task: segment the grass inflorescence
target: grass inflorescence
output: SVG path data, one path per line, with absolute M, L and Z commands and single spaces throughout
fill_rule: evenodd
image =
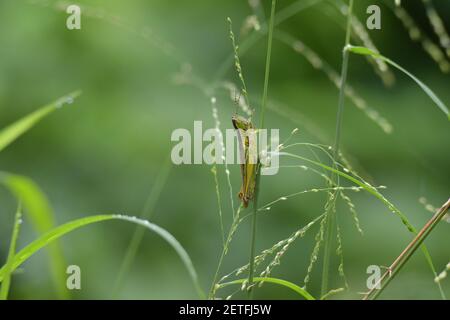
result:
M 380 280 L 381 289 L 372 289 L 364 295 L 364 299 L 375 299 L 383 292 L 417 250 L 421 249 L 439 287 L 441 297 L 446 298 L 441 286 L 449 270 L 449 264 L 438 274 L 429 252 L 423 243 L 439 222 L 448 219 L 449 201 L 439 208 L 435 208 L 423 197 L 418 201 L 434 215 L 420 231 L 414 227 L 405 213 L 382 193 L 386 187 L 381 185 L 373 186 L 354 168 L 341 147 L 345 104 L 347 98 L 384 132 L 388 134 L 393 132 L 394 125 L 369 104 L 355 88 L 347 83 L 350 54 L 363 55 L 386 86 L 393 86 L 395 78 L 393 71 L 399 70 L 412 80 L 450 120 L 448 107 L 431 88 L 398 63 L 382 55 L 362 23 L 353 13 L 353 1 L 332 1 L 331 5 L 339 12 L 339 21 L 344 17 L 345 36 L 340 73 L 328 62 L 299 38 L 275 28 L 298 13 L 314 5 L 331 4 L 322 0 L 296 1 L 277 11 L 277 0 L 272 0 L 268 20 L 260 1 L 250 1 L 252 13 L 244 19 L 238 40 L 233 30 L 232 20 L 228 18 L 229 30 L 228 34 L 232 44 L 232 53 L 220 64 L 210 82 L 195 72 L 191 64 L 171 43 L 162 39 L 146 26 L 136 26 L 119 17 L 94 7 L 84 7 L 85 16 L 112 24 L 148 41 L 177 63 L 181 70 L 173 77 L 176 84 L 186 84 L 196 87 L 209 102 L 216 132 L 222 137 L 222 126 L 219 114 L 219 91 L 224 91 L 242 113 L 250 119 L 259 117 L 259 129 L 265 128 L 266 111 L 270 111 L 297 124 L 314 135 L 319 142 L 295 142 L 287 144 L 298 128 L 275 150 L 269 150 L 270 154 L 295 161 L 295 164 L 279 165 L 280 170 L 292 170 L 301 177 L 310 174 L 319 179 L 319 185 L 281 195 L 270 201 L 259 198 L 261 183 L 259 169 L 257 165 L 256 190 L 251 210 L 245 211 L 242 205 L 236 205 L 228 164 L 223 167 L 226 177 L 226 197 L 220 186 L 220 167 L 214 164 L 211 169 L 217 206 L 221 246 L 219 258 L 208 293 L 204 292 L 200 277 L 188 252 L 172 234 L 149 220 L 170 173 L 171 165 L 168 159 L 163 165 L 139 217 L 123 215 L 96 215 L 73 220 L 58 226 L 48 200 L 37 184 L 27 177 L 7 172 L 0 172 L 0 181 L 20 202 L 16 213 L 6 262 L 0 269 L 1 299 L 8 299 L 12 275 L 15 270 L 41 249 L 47 248 L 56 291 L 61 299 L 70 297 L 64 285 L 64 258 L 58 240 L 65 235 L 94 223 L 112 220 L 131 222 L 137 226 L 130 241 L 112 295 L 117 296 L 140 246 L 145 231 L 150 230 L 164 239 L 177 253 L 191 280 L 199 299 L 217 299 L 227 288 L 235 286 L 239 288 L 224 298 L 230 299 L 238 292 L 248 292 L 251 299 L 255 290 L 267 283 L 289 289 L 303 299 L 327 299 L 350 288 L 344 266 L 344 235 L 339 223 L 342 218 L 338 201 L 344 204 L 358 233 L 364 234 L 352 193 L 365 192 L 397 217 L 414 238 L 393 262 Z M 333 146 L 326 145 L 331 141 L 319 124 L 304 116 L 301 111 L 269 98 L 269 92 L 273 39 L 291 48 L 307 60 L 312 67 L 326 75 L 339 91 L 334 140 Z M 291 233 L 258 253 L 257 246 L 258 217 L 275 211 L 280 204 L 301 196 L 314 193 L 325 194 L 325 202 L 317 205 L 319 214 L 301 227 L 294 226 Z M 430 24 L 438 40 L 434 41 L 426 35 L 399 1 L 390 6 L 396 16 L 403 24 L 412 40 L 420 43 L 425 51 L 445 74 L 450 72 L 449 36 L 441 18 L 430 0 L 422 0 Z M 66 104 L 72 104 L 81 92 L 75 91 L 27 115 L 0 131 L 0 152 L 6 148 L 50 114 Z M 302 272 L 303 284 L 299 285 L 276 274 L 277 269 L 292 250 L 293 244 L 315 231 L 314 242 L 306 269 Z M 261 97 L 249 94 L 241 57 L 266 36 L 267 41 L 265 56 L 263 88 Z M 251 219 L 250 252 L 247 264 L 222 273 L 224 261 L 229 253 L 231 244 L 242 223 Z M 16 247 L 22 219 L 22 211 L 39 235 L 36 239 L 17 252 Z M 321 262 L 320 294 L 310 292 L 314 269 Z M 226 78 L 227 72 L 234 65 L 239 85 Z M 66 6 L 66 1 L 56 1 L 53 7 L 61 12 Z M 337 289 L 330 285 L 334 276 L 339 277 L 342 284 Z M 337 258 L 337 270 L 332 270 L 333 251 Z M 229 202 L 230 212 L 226 209 L 225 201 Z M 226 225 L 228 213 L 232 223 Z M 45 0 L 33 2 L 46 5 Z

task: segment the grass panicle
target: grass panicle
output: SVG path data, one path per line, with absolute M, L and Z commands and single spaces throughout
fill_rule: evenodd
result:
M 395 5 L 396 6 L 390 5 L 397 18 L 401 21 L 404 27 L 408 32 L 409 36 L 412 41 L 420 43 L 423 49 L 438 66 L 443 73 L 450 73 L 450 63 L 446 57 L 445 53 L 441 49 L 438 45 L 431 40 L 419 27 L 413 18 L 401 4 Z
M 347 24 L 345 38 L 345 43 L 343 53 L 341 75 L 338 107 L 337 112 L 335 137 L 333 149 L 333 156 L 336 160 L 339 154 L 340 140 L 341 136 L 343 116 L 345 104 L 345 91 L 347 79 L 349 57 L 349 53 L 345 48 L 349 45 L 351 36 L 353 13 L 353 0 L 350 0 L 349 5 L 346 12 L 347 16 Z M 330 197 L 327 201 L 326 209 L 325 230 L 325 236 L 323 262 L 321 289 L 321 295 L 324 296 L 328 291 L 329 273 L 331 254 L 335 229 L 337 228 L 336 223 L 336 208 L 335 206 L 337 197 L 335 193 L 329 193 Z M 339 187 L 339 177 L 333 174 L 331 179 L 337 181 Z

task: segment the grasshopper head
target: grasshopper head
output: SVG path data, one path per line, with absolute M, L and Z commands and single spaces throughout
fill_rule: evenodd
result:
M 253 128 L 252 122 L 243 117 L 238 115 L 233 115 L 232 118 L 232 122 L 235 129 L 240 129 L 245 131 L 249 129 Z

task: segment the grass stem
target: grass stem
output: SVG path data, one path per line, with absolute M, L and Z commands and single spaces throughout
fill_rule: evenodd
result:
M 260 112 L 260 124 L 259 128 L 264 128 L 265 112 L 267 101 L 269 79 L 270 71 L 271 54 L 273 34 L 275 14 L 276 4 L 276 0 L 272 0 L 271 7 L 271 11 L 269 24 L 268 37 L 267 52 L 265 66 L 265 73 L 263 93 Z M 256 189 L 253 204 L 252 230 L 251 243 L 249 265 L 249 274 L 248 281 L 249 295 L 249 299 L 252 299 L 253 292 L 254 268 L 255 249 L 256 243 L 257 222 L 257 218 L 258 206 L 257 201 L 260 185 L 260 165 L 258 165 L 256 169 Z
M 434 228 L 442 219 L 449 209 L 450 207 L 450 197 L 447 201 L 436 213 L 425 225 L 417 234 L 414 238 L 394 261 L 380 279 L 368 293 L 364 296 L 363 300 L 371 300 L 376 299 L 387 286 L 390 282 L 393 279 L 414 253 L 421 245 Z
M 122 288 L 125 279 L 137 254 L 145 233 L 145 228 L 139 225 L 137 225 L 129 243 L 123 260 L 116 279 L 112 293 L 112 298 L 117 298 Z M 154 212 L 154 209 L 168 178 L 171 168 L 171 160 L 169 155 L 165 161 L 155 180 L 141 213 L 140 218 L 147 220 L 151 218 Z
M 276 0 L 272 0 L 271 13 L 269 25 L 267 52 L 265 66 L 265 73 L 263 93 L 261 106 L 260 121 L 260 128 L 263 128 L 264 126 L 266 104 L 267 104 L 268 89 L 270 70 L 272 43 L 273 36 L 274 22 L 276 4 Z
M 15 253 L 17 240 L 19 233 L 21 222 L 22 211 L 21 206 L 20 201 L 15 215 L 15 219 L 13 228 L 13 232 L 11 238 L 10 246 L 8 254 L 7 261 L 5 265 L 5 275 L 1 286 L 0 293 L 0 300 L 7 300 L 9 292 L 11 279 L 11 275 L 13 270 L 13 266 L 12 266 Z
M 349 54 L 347 48 L 350 43 L 352 18 L 353 4 L 353 0 L 350 0 L 347 15 L 347 23 L 345 40 L 345 44 L 343 52 L 343 61 L 342 65 L 339 98 L 336 122 L 335 141 L 334 143 L 333 154 L 334 159 L 337 159 L 339 155 L 339 148 L 341 136 L 344 107 L 345 107 L 345 91 L 347 78 Z M 325 235 L 324 254 L 322 274 L 321 292 L 321 296 L 327 295 L 328 286 L 330 262 L 332 247 L 332 243 L 334 236 L 335 223 L 334 202 L 328 208 L 326 223 Z M 339 186 L 339 178 L 334 174 L 332 181 L 337 181 L 337 186 Z M 333 202 L 337 199 L 335 192 Z

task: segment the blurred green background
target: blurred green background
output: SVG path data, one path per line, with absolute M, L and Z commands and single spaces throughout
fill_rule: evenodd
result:
M 82 30 L 69 31 L 66 27 L 66 12 L 54 9 L 54 1 L 0 0 L 0 128 L 71 91 L 81 89 L 84 93 L 73 104 L 55 112 L 0 154 L 0 170 L 31 177 L 49 197 L 58 223 L 94 214 L 115 213 L 139 216 L 157 177 L 174 144 L 169 138 L 175 128 L 193 129 L 193 120 L 203 120 L 205 128 L 214 126 L 209 98 L 193 86 L 175 84 L 174 79 L 182 64 L 187 65 L 206 83 L 210 83 L 222 62 L 232 53 L 226 17 L 231 17 L 237 37 L 244 18 L 254 13 L 246 1 L 173 0 L 82 1 Z M 412 81 L 396 71 L 396 84 L 386 89 L 364 57 L 351 55 L 348 81 L 367 102 L 394 126 L 393 134 L 387 135 L 347 99 L 341 146 L 365 176 L 376 185 L 387 185 L 384 195 L 404 211 L 415 226 L 421 227 L 431 216 L 417 200 L 423 196 L 437 207 L 448 199 L 450 171 L 449 124 L 447 119 Z M 173 165 L 150 220 L 165 228 L 177 238 L 191 256 L 205 291 L 209 288 L 222 249 L 214 178 L 208 165 Z M 338 91 L 323 73 L 314 69 L 301 55 L 274 39 L 269 98 L 279 103 L 290 116 L 284 117 L 270 110 L 266 113 L 266 127 L 280 129 L 282 140 L 297 126 L 300 133 L 291 142 L 333 143 Z M 346 273 L 350 289 L 338 295 L 337 299 L 358 298 L 366 289 L 367 265 L 389 265 L 412 238 L 399 219 L 366 192 L 352 194 L 365 236 L 359 235 L 345 206 L 339 206 L 338 214 L 343 241 Z M 72 292 L 74 298 L 109 299 L 135 225 L 111 221 L 81 229 L 62 238 L 66 263 L 80 265 L 82 273 L 82 290 Z M 128 299 L 197 298 L 194 288 L 178 256 L 161 238 L 148 232 L 117 297 Z M 384 1 L 356 0 L 355 14 L 365 23 L 367 6 L 376 3 L 382 7 L 382 30 L 368 31 L 380 51 L 409 70 L 430 86 L 445 103 L 450 103 L 449 78 L 409 35 Z M 340 70 L 342 46 L 344 42 L 343 17 L 325 0 L 276 26 L 302 40 L 334 68 Z M 258 220 L 257 252 L 285 238 L 322 213 L 326 194 L 306 194 L 277 204 Z M 439 299 L 439 292 L 422 254 L 418 251 L 381 297 L 392 299 Z M 55 298 L 46 253 L 42 250 L 25 264 L 23 272 L 14 276 L 10 296 L 14 299 Z M 325 185 L 316 176 L 295 169 L 282 169 L 278 175 L 262 178 L 260 202 L 264 204 L 283 195 Z M 296 241 L 273 272 L 274 276 L 302 285 L 318 226 Z M 241 59 L 250 95 L 260 97 L 262 91 L 266 42 L 264 36 Z M 221 271 L 222 275 L 247 263 L 250 246 L 250 224 L 248 220 L 239 227 Z M 6 189 L 0 191 L 0 260 L 6 259 L 16 202 Z M 426 242 L 439 272 L 450 260 L 448 243 L 450 225 L 441 223 Z M 420 0 L 409 0 L 404 6 L 428 36 L 438 44 Z M 223 89 L 216 94 L 222 129 L 230 128 L 235 106 Z M 256 291 L 256 298 L 297 298 L 286 289 L 267 284 Z M 223 166 L 219 166 L 219 181 L 226 227 L 230 221 L 229 195 Z M 38 236 L 25 219 L 19 242 L 21 248 Z M 450 2 L 434 1 L 446 26 L 450 31 Z M 240 182 L 239 167 L 234 165 L 230 167 L 235 204 Z M 316 296 L 320 289 L 320 259 L 309 288 Z M 342 287 L 343 281 L 337 275 L 338 258 L 333 256 L 332 288 Z M 83 4 L 105 14 L 103 18 L 85 16 Z M 172 43 L 167 51 L 155 46 L 151 39 Z M 230 66 L 224 79 L 238 83 L 235 71 Z M 308 125 L 319 129 L 321 139 L 307 131 Z M 294 1 L 279 0 L 277 9 L 281 10 Z M 450 278 L 441 283 L 450 297 Z M 265 13 L 269 14 L 269 1 L 263 1 Z M 223 290 L 218 295 L 225 298 L 231 291 Z

